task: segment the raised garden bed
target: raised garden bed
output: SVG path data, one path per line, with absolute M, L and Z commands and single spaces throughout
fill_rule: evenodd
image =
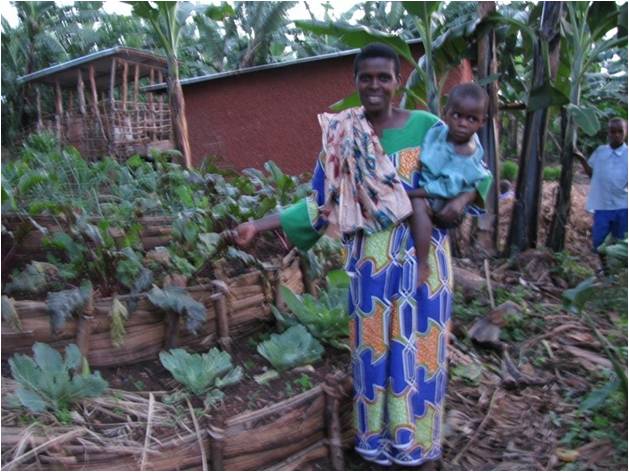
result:
M 293 250 L 278 264 L 277 268 L 265 273 L 255 270 L 238 276 L 186 288 L 192 297 L 207 308 L 207 319 L 197 334 L 186 333 L 182 325 L 183 321 L 171 314 L 167 314 L 150 304 L 145 295 L 140 295 L 137 308 L 125 323 L 126 333 L 123 343 L 118 347 L 113 345 L 110 332 L 112 319 L 109 315 L 114 298 L 102 298 L 94 300 L 92 312 L 66 322 L 62 330 L 55 334 L 52 330 L 47 306 L 45 301 L 19 300 L 13 303 L 21 323 L 22 331 L 14 330 L 3 318 L 1 336 L 3 357 L 18 352 L 29 353 L 34 342 L 44 342 L 58 348 L 73 342 L 77 344 L 92 366 L 99 367 L 122 365 L 156 358 L 159 352 L 165 348 L 180 346 L 192 350 L 205 350 L 218 343 L 228 350 L 231 338 L 237 338 L 256 331 L 263 324 L 273 319 L 269 305 L 278 301 L 276 295 L 278 284 L 288 285 L 296 293 L 303 293 L 303 280 L 298 257 Z
M 348 366 L 347 354 L 333 353 L 307 371 L 312 383 L 302 393 L 293 394 L 284 386 L 293 385 L 301 370 L 289 371 L 265 385 L 257 385 L 249 375 L 239 383 L 225 389 L 225 404 L 210 411 L 202 411 L 194 400 L 187 400 L 176 406 L 166 403 L 166 395 L 173 391 L 138 392 L 110 389 L 100 398 L 85 400 L 73 410 L 73 426 L 62 426 L 51 413 L 40 416 L 35 426 L 31 419 L 4 407 L 2 413 L 2 469 L 59 470 L 289 470 L 301 469 L 309 462 L 327 460 L 335 470 L 343 470 L 341 422 L 342 411 L 351 394 L 350 377 L 337 369 Z M 260 358 L 243 345 L 234 360 L 247 364 L 247 358 L 255 371 L 260 369 Z M 132 366 L 103 373 L 106 377 L 117 376 L 132 379 L 139 366 Z M 15 385 L 11 380 L 3 379 L 3 395 L 13 390 Z M 262 406 L 252 409 L 247 394 L 258 397 Z M 149 369 L 159 372 L 160 366 L 150 365 Z M 133 386 L 130 379 L 123 387 Z
M 45 259 L 46 253 L 42 244 L 43 233 L 22 216 L 15 214 L 2 214 L 2 223 L 6 229 L 12 233 L 14 239 L 3 236 L 2 258 L 13 263 L 24 263 L 32 260 Z M 159 246 L 166 246 L 172 239 L 172 223 L 175 217 L 169 216 L 145 216 L 137 219 L 142 228 L 141 237 L 143 249 L 147 251 Z M 50 216 L 38 216 L 33 218 L 33 222 L 52 233 L 64 230 L 58 219 Z M 97 225 L 101 218 L 97 217 L 92 217 L 87 220 L 92 224 Z M 115 230 L 112 230 L 114 237 L 116 237 Z

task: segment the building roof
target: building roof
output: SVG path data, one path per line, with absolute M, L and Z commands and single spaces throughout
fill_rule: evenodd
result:
M 353 49 L 341 51 L 282 62 L 262 65 L 229 71 L 209 74 L 180 80 L 182 87 L 199 83 L 261 71 L 281 68 L 310 62 L 348 56 L 357 54 L 361 49 Z M 144 92 L 160 92 L 166 89 L 166 83 L 160 83 L 140 88 Z M 406 42 L 410 45 L 422 43 L 420 39 L 413 39 Z
M 148 76 L 150 68 L 161 70 L 167 70 L 167 59 L 146 51 L 119 46 L 108 49 L 99 51 L 37 71 L 17 78 L 18 84 L 23 84 L 31 82 L 47 83 L 53 85 L 58 81 L 61 86 L 66 88 L 75 87 L 77 80 L 77 70 L 84 71 L 83 80 L 88 81 L 87 71 L 89 66 L 94 66 L 96 83 L 98 89 L 109 87 L 112 59 L 117 58 L 123 59 L 134 64 L 140 64 L 140 77 Z M 129 72 L 133 77 L 133 71 Z

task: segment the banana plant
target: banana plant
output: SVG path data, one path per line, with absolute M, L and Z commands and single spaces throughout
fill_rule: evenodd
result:
M 183 155 L 186 168 L 192 168 L 192 161 L 185 110 L 185 101 L 179 78 L 178 48 L 182 30 L 194 7 L 189 2 L 174 2 L 160 1 L 156 2 L 142 1 L 129 1 L 133 8 L 133 14 L 142 18 L 150 24 L 159 40 L 161 46 L 166 53 L 168 64 L 168 76 L 167 80 L 172 122 L 177 146 Z
M 591 136 L 597 133 L 600 127 L 599 117 L 601 113 L 594 104 L 583 102 L 582 96 L 589 71 L 600 69 L 601 56 L 611 49 L 627 44 L 626 29 L 621 33 L 627 18 L 627 3 L 619 8 L 615 3 L 587 2 L 566 2 L 567 16 L 561 20 L 562 43 L 562 56 L 564 60 L 560 66 L 557 81 L 558 92 L 569 97 L 569 102 L 562 114 L 562 139 L 561 160 L 562 168 L 553 217 L 545 245 L 556 251 L 563 250 L 565 239 L 565 228 L 570 214 L 570 200 L 573 172 L 573 153 L 575 149 L 579 130 Z M 619 34 L 609 37 L 614 28 L 618 28 Z
M 412 65 L 414 69 L 407 82 L 401 102 L 401 107 L 414 108 L 418 105 L 426 107 L 433 113 L 438 115 L 440 111 L 439 99 L 448 71 L 460 63 L 470 42 L 465 39 L 472 35 L 479 21 L 478 16 L 474 10 L 455 25 L 446 24 L 445 17 L 438 12 L 443 2 L 401 2 L 413 21 L 422 41 L 424 53 L 420 59 L 415 60 L 407 43 L 398 36 L 371 28 L 363 25 L 359 26 L 350 25 L 344 22 L 320 21 L 295 21 L 296 26 L 311 33 L 336 37 L 349 47 L 360 48 L 371 42 L 379 42 L 389 45 L 405 60 Z M 331 109 L 336 111 L 359 105 L 358 95 L 355 93 L 331 105 Z

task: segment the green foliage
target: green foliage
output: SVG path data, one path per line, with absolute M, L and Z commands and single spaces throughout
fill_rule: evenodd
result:
M 282 315 L 276 307 L 272 307 L 274 315 L 283 326 L 293 326 L 300 323 L 306 327 L 311 334 L 321 341 L 338 348 L 349 348 L 340 340 L 348 337 L 348 294 L 349 283 L 347 275 L 342 271 L 335 271 L 328 274 L 328 289 L 320 293 L 317 300 L 311 294 L 297 295 L 284 285 L 280 287 L 281 296 L 290 310 L 294 314 L 294 318 Z
M 554 254 L 557 264 L 556 266 L 551 269 L 551 272 L 557 275 L 568 283 L 569 286 L 574 286 L 585 279 L 594 275 L 592 269 L 582 262 L 581 258 L 574 256 L 562 251 Z
M 508 180 L 512 182 L 516 180 L 519 170 L 518 164 L 512 161 L 503 161 L 500 168 L 500 178 Z
M 49 292 L 46 301 L 49 312 L 51 316 L 51 326 L 54 333 L 59 332 L 63 327 L 66 320 L 70 318 L 75 314 L 80 314 L 87 304 L 92 296 L 92 286 L 90 282 L 86 282 L 79 288 L 54 292 Z
M 280 371 L 307 364 L 314 362 L 321 358 L 324 350 L 320 343 L 316 340 L 304 326 L 300 325 L 296 325 L 289 328 L 281 334 L 273 334 L 268 340 L 261 343 L 256 347 L 259 354 L 269 361 L 274 368 Z
M 611 258 L 616 260 L 612 264 L 616 271 L 621 271 L 603 280 L 599 280 L 595 277 L 591 277 L 583 281 L 573 288 L 563 292 L 564 304 L 568 309 L 577 314 L 586 322 L 602 346 L 605 353 L 611 362 L 620 388 L 627 403 L 627 395 L 626 352 L 613 344 L 598 331 L 597 326 L 586 308 L 599 300 L 609 298 L 610 294 L 618 304 L 615 308 L 626 313 L 627 295 L 627 239 L 617 243 L 607 242 L 603 244 L 599 250 L 608 251 Z M 624 296 L 617 297 L 618 289 Z
M 552 167 L 548 166 L 543 168 L 543 180 L 548 181 L 559 181 L 560 176 L 561 172 L 561 167 L 557 166 L 558 167 Z
M 160 360 L 162 364 L 173 376 L 179 382 L 184 385 L 187 390 L 198 396 L 206 395 L 207 403 L 214 403 L 222 398 L 221 388 L 238 382 L 242 379 L 243 372 L 241 366 L 233 367 L 230 355 L 216 348 L 212 348 L 205 354 L 191 354 L 182 349 L 173 349 L 168 352 L 160 352 Z
M 97 373 L 89 375 L 79 375 L 78 370 L 81 365 L 81 354 L 75 343 L 67 346 L 65 352 L 65 359 L 47 344 L 35 343 L 33 347 L 34 358 L 18 353 L 9 360 L 12 376 L 19 385 L 16 391 L 16 395 L 21 404 L 33 412 L 41 412 L 45 410 L 51 410 L 55 412 L 66 410 L 73 404 L 85 398 L 97 397 L 102 394 L 107 387 L 107 382 Z
M 171 286 L 163 289 L 155 287 L 147 294 L 150 302 L 157 307 L 168 312 L 173 312 L 185 317 L 186 325 L 187 330 L 195 334 L 207 317 L 207 311 L 204 305 L 193 299 L 185 289 Z
M 58 278 L 58 270 L 54 265 L 35 261 L 30 263 L 20 272 L 13 274 L 10 282 L 6 284 L 4 290 L 8 295 L 15 292 L 32 295 L 37 295 L 44 293 L 54 285 Z
M 312 379 L 306 373 L 302 373 L 300 377 L 299 378 L 294 380 L 294 383 L 299 386 L 302 392 L 310 389 L 313 388 Z

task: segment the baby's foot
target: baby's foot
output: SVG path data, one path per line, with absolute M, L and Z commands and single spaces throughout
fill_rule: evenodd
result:
M 418 286 L 422 285 L 422 284 L 426 283 L 431 273 L 431 270 L 429 264 L 425 262 L 420 262 L 422 263 L 419 263 L 417 274 L 418 276 L 417 280 Z

